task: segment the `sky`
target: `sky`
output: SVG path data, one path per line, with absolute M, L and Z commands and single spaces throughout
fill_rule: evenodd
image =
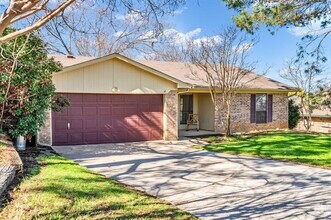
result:
M 166 17 L 165 23 L 169 23 L 169 28 L 167 31 L 178 38 L 178 42 L 184 41 L 189 38 L 193 38 L 198 40 L 208 36 L 212 36 L 221 32 L 224 27 L 235 24 L 234 23 L 231 18 L 236 14 L 234 10 L 227 8 L 225 4 L 220 0 L 186 0 L 186 4 L 175 11 L 174 16 Z M 251 50 L 250 60 L 258 62 L 256 73 L 264 73 L 267 69 L 268 71 L 266 75 L 271 78 L 280 81 L 288 83 L 278 75 L 284 68 L 286 61 L 295 57 L 298 44 L 306 28 L 281 28 L 272 35 L 266 28 L 262 27 L 255 33 L 255 36 L 259 41 Z M 330 35 L 324 43 L 325 49 L 325 54 L 329 61 L 325 65 L 325 71 L 324 76 L 327 77 L 331 80 L 331 37 Z M 0 4 L 8 4 L 8 0 L 0 0 Z M 1 7 L 0 11 L 1 13 L 5 7 Z M 314 24 L 315 26 L 319 26 L 318 24 Z
M 220 32 L 225 27 L 229 25 L 233 25 L 232 16 L 235 15 L 235 11 L 227 8 L 225 4 L 219 0 L 188 0 L 185 5 L 176 11 L 174 17 L 168 18 L 174 29 L 178 32 L 180 36 L 192 35 L 196 38 L 201 38 L 214 35 Z M 250 58 L 254 61 L 258 61 L 257 73 L 262 73 L 268 69 L 267 76 L 278 81 L 285 81 L 279 76 L 279 72 L 284 68 L 284 62 L 296 56 L 297 44 L 300 40 L 305 29 L 301 28 L 280 28 L 273 36 L 266 28 L 262 27 L 254 34 L 259 39 L 258 44 L 252 48 Z M 331 36 L 325 42 L 325 54 L 328 59 L 324 75 L 330 78 L 331 76 Z

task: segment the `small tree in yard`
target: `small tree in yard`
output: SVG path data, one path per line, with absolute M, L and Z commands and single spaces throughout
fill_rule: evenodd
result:
M 231 109 L 235 96 L 239 90 L 252 81 L 257 77 L 251 73 L 255 70 L 255 62 L 249 62 L 248 57 L 250 49 L 254 45 L 254 40 L 249 40 L 246 36 L 242 37 L 237 29 L 232 27 L 228 27 L 217 37 L 207 38 L 197 43 L 193 41 L 188 44 L 188 51 L 189 61 L 194 65 L 190 65 L 200 70 L 205 74 L 199 74 L 200 71 L 195 71 L 194 68 L 191 68 L 193 78 L 204 81 L 208 85 L 212 100 L 216 111 L 221 110 L 225 113 L 226 117 L 221 117 L 221 122 L 225 132 L 226 137 L 231 136 Z M 218 95 L 219 93 L 221 97 L 219 100 Z
M 280 75 L 284 78 L 289 81 L 299 89 L 301 90 L 296 94 L 299 100 L 299 107 L 305 129 L 309 131 L 312 125 L 312 114 L 313 110 L 318 109 L 321 103 L 321 97 L 316 94 L 317 89 L 321 84 L 321 79 L 319 78 L 323 70 L 318 59 L 312 61 L 300 59 L 296 59 L 288 62 L 286 70 Z
M 60 64 L 48 58 L 43 41 L 37 35 L 32 33 L 32 34 L 19 37 L 0 45 L 0 60 L 1 64 L 0 75 L 0 121 L 1 129 L 14 137 L 21 135 L 28 137 L 35 135 L 39 128 L 44 122 L 47 110 L 51 107 L 53 97 L 55 93 L 55 88 L 52 82 L 52 73 L 61 69 Z M 14 33 L 18 30 L 10 29 L 6 29 L 4 34 L 6 35 Z
M 320 96 L 321 101 L 320 106 L 321 104 L 321 109 L 331 109 L 331 81 L 328 85 L 327 83 L 320 86 L 319 86 L 318 90 L 316 94 L 319 98 Z

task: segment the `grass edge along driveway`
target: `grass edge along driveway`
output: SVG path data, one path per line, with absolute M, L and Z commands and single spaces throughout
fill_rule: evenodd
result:
M 281 132 L 269 132 L 257 134 L 235 135 L 226 140 L 214 136 L 203 139 L 210 144 L 203 146 L 199 146 L 198 148 L 216 152 L 257 157 L 291 162 L 316 166 L 324 168 L 331 169 L 331 134 L 326 134 L 302 133 L 287 131 Z
M 30 176 L 21 183 L 18 190 L 14 192 L 13 198 L 0 213 L 0 219 L 146 219 L 196 219 L 195 217 L 163 201 L 136 191 L 114 180 L 108 179 L 89 170 L 61 156 L 55 155 L 48 156 L 44 155 L 37 158 L 39 166 L 29 170 Z

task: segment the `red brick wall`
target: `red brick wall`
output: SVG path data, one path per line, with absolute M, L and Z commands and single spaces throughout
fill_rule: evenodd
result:
M 237 132 L 259 131 L 261 130 L 288 129 L 288 96 L 285 92 L 284 94 L 273 94 L 273 118 L 272 122 L 263 124 L 250 123 L 250 100 L 251 94 L 237 94 L 231 110 L 232 118 L 231 117 L 232 125 L 232 131 Z M 215 130 L 222 132 L 223 128 L 221 124 L 222 118 L 225 118 L 225 115 L 222 109 L 218 110 L 216 108 L 215 115 Z M 219 101 L 221 98 L 221 93 L 218 97 Z

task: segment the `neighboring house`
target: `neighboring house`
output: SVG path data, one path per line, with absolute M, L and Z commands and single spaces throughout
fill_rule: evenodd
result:
M 62 63 L 64 67 L 63 71 L 54 73 L 53 78 L 57 93 L 70 98 L 71 105 L 67 107 L 60 113 L 50 113 L 45 125 L 39 133 L 38 140 L 39 144 L 50 145 L 91 144 L 150 140 L 178 140 L 178 131 L 185 128 L 187 116 L 192 113 L 197 114 L 200 122 L 200 129 L 204 130 L 221 132 L 220 118 L 224 115 L 221 110 L 215 110 L 207 85 L 201 81 L 192 79 L 191 69 L 184 63 L 152 61 L 139 61 L 133 60 L 119 54 L 112 54 L 101 58 L 73 57 L 54 55 L 55 59 Z M 244 78 L 245 85 L 238 93 L 232 109 L 232 127 L 234 131 L 241 132 L 271 129 L 288 129 L 288 92 L 292 91 L 292 87 L 262 76 L 253 81 L 249 81 L 257 74 L 251 73 Z
M 312 114 L 312 119 L 313 123 L 311 129 L 311 131 L 316 132 L 327 133 L 331 133 L 331 111 L 330 109 L 318 110 L 320 109 L 315 109 Z M 296 129 L 301 130 L 306 130 L 304 126 L 305 121 L 301 120 L 303 119 L 301 118 L 296 128 Z

